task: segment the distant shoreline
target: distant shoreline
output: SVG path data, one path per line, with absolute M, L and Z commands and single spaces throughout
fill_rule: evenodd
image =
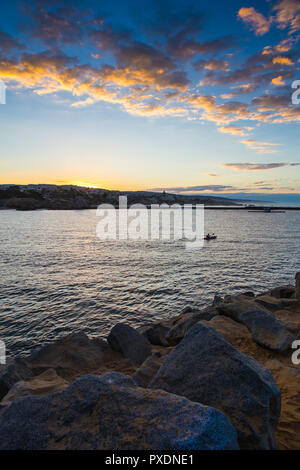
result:
M 144 191 L 125 191 L 109 190 L 98 188 L 89 188 L 77 186 L 41 185 L 0 185 L 0 209 L 14 209 L 23 211 L 42 210 L 70 210 L 97 209 L 99 205 L 104 203 L 119 209 L 120 201 L 120 197 L 127 198 L 127 207 L 137 204 L 142 204 L 144 207 L 151 208 L 165 204 L 169 207 L 175 205 L 183 206 L 188 205 L 194 206 L 197 205 L 203 205 L 206 210 L 247 210 L 251 209 L 260 210 L 264 210 L 268 208 L 286 210 L 300 210 L 300 205 L 286 204 L 285 205 L 273 203 L 269 201 L 253 201 L 249 199 L 228 198 L 220 196 L 210 195 L 174 194 L 176 193 Z
M 235 206 L 204 206 L 204 210 L 214 210 L 223 211 L 221 210 L 230 211 L 228 210 L 239 211 L 268 214 L 281 213 L 288 211 L 300 211 L 300 206 L 292 206 L 288 207 L 282 206 L 272 206 L 272 211 L 268 213 L 265 209 L 270 206 L 257 206 L 251 210 L 247 207 Z M 26 212 L 52 211 L 74 211 L 97 210 L 97 205 L 96 207 L 80 208 L 26 208 L 4 207 L 0 207 L 0 211 L 11 210 L 9 211 Z M 146 206 L 146 208 L 150 210 L 152 206 Z M 115 207 L 115 209 L 119 210 L 119 207 Z M 182 204 L 181 208 L 185 207 Z

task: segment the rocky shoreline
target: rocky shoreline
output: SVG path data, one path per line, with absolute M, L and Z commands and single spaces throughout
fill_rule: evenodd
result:
M 300 273 L 297 273 L 295 286 L 280 286 L 259 295 L 249 292 L 223 298 L 216 296 L 212 305 L 200 310 L 188 307 L 178 315 L 169 319 L 148 324 L 136 329 L 125 323 L 115 324 L 106 340 L 89 337 L 81 332 L 76 332 L 41 348 L 28 356 L 11 358 L 6 365 L 0 365 L 0 449 L 100 449 L 129 450 L 152 449 L 158 450 L 223 449 L 300 449 L 300 365 L 292 361 L 293 342 L 300 339 Z

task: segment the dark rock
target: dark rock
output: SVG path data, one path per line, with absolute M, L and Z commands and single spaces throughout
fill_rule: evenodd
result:
M 268 310 L 275 312 L 279 310 L 282 310 L 290 308 L 298 308 L 300 305 L 299 301 L 296 299 L 290 298 L 292 299 L 280 299 L 273 297 L 270 295 L 263 295 L 263 296 L 256 297 L 255 302 Z
M 216 306 L 222 303 L 223 301 L 222 297 L 220 295 L 216 294 L 214 297 L 213 304 L 213 306 Z
M 186 313 L 191 313 L 193 312 L 193 308 L 191 306 L 187 306 L 181 311 L 181 315 L 188 314 Z
M 254 292 L 252 291 L 245 291 L 247 292 L 243 292 L 242 296 L 243 295 L 247 297 L 254 298 L 255 296 Z
M 289 299 L 294 297 L 295 295 L 295 287 L 290 285 L 285 285 L 287 286 L 283 286 L 277 287 L 275 288 L 270 291 L 270 295 L 278 299 Z
M 169 332 L 166 337 L 167 343 L 171 346 L 177 345 L 183 338 L 188 330 L 193 326 L 200 321 L 196 318 L 191 317 L 187 319 L 182 321 L 174 326 Z
M 113 327 L 107 339 L 111 347 L 122 354 L 126 358 L 130 359 L 133 363 L 138 364 L 142 364 L 145 360 L 151 353 L 151 349 L 149 341 L 142 335 L 137 331 L 128 325 L 124 323 L 119 323 Z
M 170 329 L 170 327 L 168 327 L 161 323 L 155 323 L 138 329 L 138 332 L 145 336 L 150 343 L 154 345 L 167 346 L 168 346 L 168 342 L 166 340 L 166 336 Z
M 217 315 L 217 311 L 213 307 L 209 307 L 202 310 L 197 313 L 195 313 L 190 317 L 179 322 L 175 324 L 175 326 L 170 330 L 166 336 L 166 339 L 169 345 L 173 346 L 178 344 L 183 338 L 188 330 L 200 321 L 204 320 L 207 321 L 211 320 L 213 317 Z
M 107 343 L 103 340 L 98 338 L 90 338 L 83 332 L 77 332 L 63 337 L 52 343 L 46 345 L 38 349 L 31 354 L 28 359 L 28 363 L 33 367 L 61 369 L 77 369 L 92 368 L 98 366 L 101 362 L 108 347 Z
M 240 322 L 240 317 L 243 312 L 245 312 L 245 306 L 238 303 L 232 303 L 234 302 L 227 303 L 223 302 L 223 303 L 217 306 L 218 313 L 221 315 L 227 316 L 232 319 L 236 321 Z
M 32 370 L 28 366 L 25 360 L 21 357 L 17 356 L 16 358 L 9 360 L 7 364 L 3 365 L 0 365 L 0 400 L 8 393 L 11 388 L 15 383 L 28 378 L 32 377 Z
M 88 375 L 79 378 L 64 391 L 43 397 L 27 397 L 18 399 L 0 413 L 0 450 L 44 450 L 48 449 L 83 450 L 91 449 L 96 450 L 131 450 L 151 449 L 155 450 L 238 449 L 235 430 L 224 414 L 213 408 L 194 403 L 184 398 L 161 391 L 138 388 L 130 378 L 118 373 L 109 373 L 102 376 Z
M 280 393 L 269 370 L 264 368 L 255 360 L 238 351 L 220 334 L 208 326 L 199 323 L 190 329 L 182 341 L 166 358 L 158 372 L 150 383 L 149 387 L 164 390 L 184 396 L 193 401 L 218 408 L 226 414 L 237 430 L 239 443 L 242 449 L 276 449 L 275 429 L 280 415 L 281 400 Z
M 240 320 L 251 332 L 253 341 L 262 346 L 280 353 L 284 353 L 291 348 L 292 343 L 295 338 L 281 321 L 273 315 L 263 310 L 246 311 L 240 316 Z
M 295 295 L 297 299 L 300 299 L 300 272 L 298 272 L 297 274 L 296 272 L 295 279 Z

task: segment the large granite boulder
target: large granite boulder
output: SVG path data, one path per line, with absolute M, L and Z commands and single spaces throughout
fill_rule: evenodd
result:
M 119 323 L 113 327 L 107 339 L 108 342 L 113 349 L 121 353 L 124 357 L 129 359 L 135 364 L 142 364 L 151 353 L 151 349 L 149 341 L 135 329 L 124 323 Z
M 193 312 L 191 315 L 176 322 L 174 326 L 170 330 L 166 336 L 166 339 L 169 345 L 172 346 L 177 345 L 183 338 L 188 330 L 200 321 L 208 321 L 217 315 L 217 310 L 213 307 L 208 307 L 204 309 L 197 312 Z
M 151 449 L 155 450 L 238 449 L 236 432 L 225 415 L 216 409 L 192 402 L 184 398 L 161 391 L 144 389 L 136 386 L 130 378 L 118 373 L 109 373 L 102 376 L 88 375 L 79 378 L 64 391 L 43 397 L 28 397 L 17 399 L 0 413 L 0 450 L 26 450 L 53 449 L 82 450 L 89 449 L 98 450 L 105 449 L 131 450 Z
M 138 329 L 137 331 L 141 334 L 153 345 L 165 346 L 166 348 L 168 345 L 168 343 L 166 339 L 166 335 L 167 335 L 171 327 L 167 326 L 166 322 L 157 322 L 159 323 L 155 323 L 148 325 L 146 325 Z
M 267 294 L 260 296 L 256 297 L 255 302 L 265 309 L 269 311 L 274 312 L 282 310 L 292 308 L 290 309 L 295 309 L 299 307 L 300 305 L 300 301 L 295 298 L 277 298 L 273 296 Z
M 295 338 L 287 328 L 286 325 L 273 315 L 263 310 L 254 310 L 245 312 L 240 316 L 240 320 L 251 332 L 253 341 L 262 346 L 280 353 L 284 353 L 290 349 L 293 341 Z
M 37 376 L 24 380 L 18 382 L 14 384 L 7 394 L 0 402 L 0 407 L 8 406 L 10 404 L 16 399 L 22 397 L 30 395 L 37 395 L 41 396 L 61 391 L 69 385 L 69 383 L 61 377 L 57 375 L 56 371 L 53 369 L 48 369 L 41 374 Z
M 15 383 L 21 380 L 28 379 L 33 375 L 31 370 L 28 366 L 25 360 L 22 357 L 18 356 L 16 358 L 8 360 L 7 364 L 3 365 L 0 365 L 0 401 L 4 397 Z
M 108 347 L 107 343 L 103 340 L 99 338 L 90 338 L 82 331 L 67 335 L 32 352 L 28 359 L 28 364 L 35 369 L 40 369 L 41 372 L 49 367 L 59 371 L 64 369 L 73 370 L 85 370 L 92 369 L 100 365 L 104 357 Z
M 235 321 L 228 317 L 222 315 L 218 315 L 213 318 L 209 321 L 202 321 L 201 323 L 213 328 L 218 332 L 224 336 L 226 340 L 230 342 L 234 347 L 238 349 L 250 340 L 251 340 L 251 334 L 246 326 L 241 323 Z
M 188 331 L 181 343 L 167 356 L 159 370 L 148 386 L 153 389 L 161 389 L 184 396 L 193 401 L 215 407 L 225 412 L 231 422 L 237 428 L 239 444 L 242 449 L 276 449 L 276 441 L 274 432 L 280 415 L 280 392 L 276 386 L 271 373 L 255 360 L 238 351 L 220 334 L 212 328 L 200 323 Z
M 243 303 L 242 304 L 235 302 L 230 301 L 232 302 L 223 302 L 222 304 L 218 305 L 217 309 L 220 315 L 226 316 L 230 318 L 235 321 L 240 322 L 240 317 L 245 311 L 249 310 L 249 307 Z
M 173 346 L 177 345 L 183 338 L 188 330 L 193 326 L 199 321 L 198 319 L 194 317 L 190 317 L 177 323 L 168 333 L 166 337 L 166 338 L 168 345 Z

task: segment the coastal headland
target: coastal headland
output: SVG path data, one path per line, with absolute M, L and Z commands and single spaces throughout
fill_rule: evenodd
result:
M 0 209 L 34 210 L 39 209 L 61 210 L 88 209 L 95 209 L 101 204 L 110 204 L 117 208 L 119 205 L 119 196 L 127 196 L 128 205 L 139 203 L 149 207 L 154 204 L 161 204 L 165 203 L 170 205 L 175 204 L 202 204 L 212 206 L 220 205 L 229 206 L 237 206 L 239 201 L 223 197 L 182 195 L 163 192 L 139 191 L 118 191 L 102 189 L 81 187 L 69 185 L 40 185 L 0 185 Z

